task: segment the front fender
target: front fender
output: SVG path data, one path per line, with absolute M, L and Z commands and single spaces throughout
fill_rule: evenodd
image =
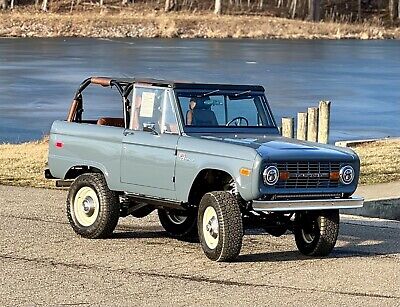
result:
M 178 145 L 176 165 L 175 171 L 177 199 L 186 202 L 188 201 L 190 190 L 196 178 L 201 171 L 207 169 L 217 170 L 226 172 L 235 180 L 239 192 L 242 198 L 246 200 L 253 200 L 253 177 L 255 176 L 253 168 L 255 164 L 257 153 L 254 149 L 233 144 L 215 144 L 215 141 L 185 138 L 180 138 L 184 140 Z M 244 176 L 240 174 L 240 168 L 246 168 L 252 171 L 250 176 Z

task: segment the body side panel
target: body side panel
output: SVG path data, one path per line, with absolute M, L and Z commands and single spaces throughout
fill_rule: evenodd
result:
M 49 166 L 52 176 L 64 179 L 69 169 L 75 166 L 89 166 L 99 168 L 103 173 L 110 189 L 118 191 L 121 190 L 120 179 L 120 160 L 121 156 L 122 140 L 124 128 L 113 127 L 69 122 L 63 121 L 55 121 L 52 126 L 50 135 L 49 146 Z M 58 143 L 58 148 L 55 143 Z

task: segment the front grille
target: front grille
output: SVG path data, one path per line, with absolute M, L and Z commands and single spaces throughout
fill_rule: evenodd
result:
M 278 162 L 276 165 L 280 172 L 289 172 L 289 178 L 286 180 L 279 180 L 275 186 L 276 189 L 285 189 L 292 188 L 296 189 L 317 188 L 333 188 L 338 187 L 339 181 L 337 180 L 331 180 L 329 176 L 331 172 L 339 172 L 340 167 L 340 163 L 334 162 Z

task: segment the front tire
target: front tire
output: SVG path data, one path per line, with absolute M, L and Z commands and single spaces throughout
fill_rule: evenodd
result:
M 322 210 L 324 211 L 310 212 L 298 212 L 295 216 L 295 224 L 294 231 L 296 244 L 300 252 L 305 255 L 312 256 L 328 256 L 333 249 L 336 243 L 338 235 L 340 219 L 339 216 L 339 210 Z
M 202 248 L 206 256 L 210 259 L 216 261 L 232 261 L 236 259 L 240 252 L 242 244 L 243 232 L 243 226 L 241 214 L 237 199 L 230 193 L 222 191 L 215 191 L 204 194 L 200 202 L 198 214 L 198 226 L 199 236 Z
M 114 230 L 118 222 L 120 210 L 119 198 L 117 194 L 109 189 L 103 175 L 96 173 L 87 173 L 79 176 L 72 184 L 69 190 L 66 206 L 67 216 L 70 224 L 74 231 L 83 237 L 92 239 L 108 237 Z

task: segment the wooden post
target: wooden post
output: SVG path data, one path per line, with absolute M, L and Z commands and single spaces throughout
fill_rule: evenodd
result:
M 305 112 L 299 112 L 297 116 L 297 136 L 296 134 L 297 139 L 302 140 L 307 140 L 307 113 Z
M 318 134 L 318 108 L 314 107 L 310 107 L 312 108 L 308 108 L 308 112 L 307 139 L 308 141 L 317 142 Z
M 294 136 L 294 118 L 290 117 L 283 117 L 282 120 L 282 136 L 290 138 L 293 138 Z
M 326 144 L 329 142 L 329 136 L 330 116 L 330 108 L 331 102 L 329 101 L 320 101 L 319 104 L 318 128 L 318 142 Z

